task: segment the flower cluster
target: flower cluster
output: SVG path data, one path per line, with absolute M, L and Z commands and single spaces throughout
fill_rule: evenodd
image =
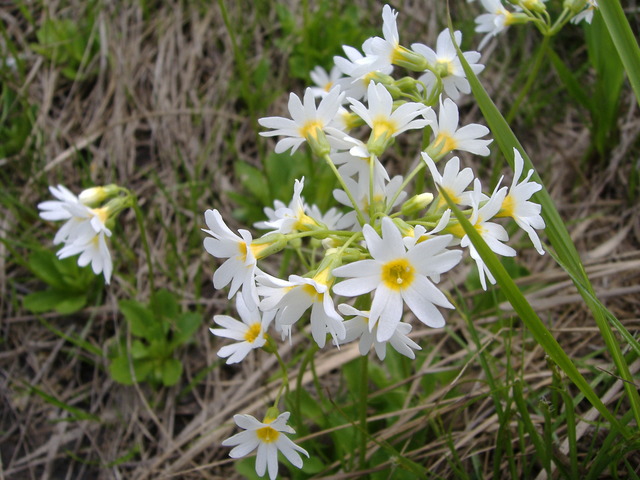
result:
M 317 66 L 311 76 L 317 85 L 306 90 L 302 100 L 291 92 L 288 107 L 290 117 L 265 117 L 258 122 L 268 130 L 260 134 L 268 137 L 277 136 L 276 152 L 295 151 L 307 142 L 312 152 L 332 169 L 340 186 L 333 194 L 339 206 L 324 212 L 303 200 L 304 178 L 295 181 L 291 202 L 278 201 L 264 210 L 267 218 L 254 226 L 266 232 L 256 240 L 248 230 L 231 231 L 217 209 L 205 211 L 205 250 L 223 262 L 213 275 L 214 288 L 229 288 L 229 299 L 237 294 L 236 305 L 242 322 L 225 315 L 216 315 L 213 334 L 237 341 L 222 348 L 218 354 L 232 364 L 241 361 L 252 349 L 272 347 L 269 328 L 288 341 L 309 311 L 309 332 L 320 349 L 329 338 L 336 347 L 358 339 L 360 354 L 367 355 L 373 347 L 379 359 L 384 360 L 387 346 L 412 359 L 420 346 L 409 338 L 412 317 L 429 327 L 440 328 L 446 324 L 442 310 L 455 308 L 437 284 L 467 253 L 476 262 L 483 289 L 495 280 L 443 197 L 443 191 L 456 204 L 495 254 L 514 257 L 516 251 L 505 243 L 510 239 L 499 218 L 512 218 L 529 236 L 538 253 L 545 253 L 536 231 L 545 227 L 540 207 L 530 199 L 542 186 L 530 180 L 533 170 L 522 178 L 524 163 L 520 152 L 513 150 L 515 173 L 510 187 L 499 183 L 486 194 L 471 168 L 462 168 L 457 152 L 478 155 L 489 155 L 489 130 L 480 124 L 461 125 L 456 99 L 471 90 L 454 43 L 461 44 L 461 33 L 445 31 L 438 36 L 435 50 L 423 44 L 401 45 L 396 22 L 397 12 L 384 5 L 382 36 L 367 39 L 360 50 L 349 46 L 343 47 L 346 57 L 337 57 L 330 73 Z M 296 466 L 302 465 L 296 450 L 307 453 L 278 433 L 291 431 L 285 424 L 288 413 L 260 422 L 248 416 L 236 415 L 236 423 L 247 431 L 226 440 L 224 445 L 237 445 L 230 454 L 234 459 L 258 448 L 256 471 L 263 476 L 267 464 L 272 479 L 277 471 L 277 449 Z M 428 129 L 427 146 L 416 152 L 413 168 L 404 176 L 389 173 L 385 154 L 401 134 Z M 281 279 L 261 269 L 259 261 L 286 248 L 297 250 L 308 269 Z M 432 191 L 410 191 L 413 178 L 426 173 Z M 464 57 L 475 73 L 482 72 L 479 52 L 464 52 Z M 392 76 L 398 66 L 415 74 L 397 79 Z M 443 170 L 437 164 L 446 159 Z M 483 0 L 484 5 L 500 3 Z
M 596 0 L 564 0 L 563 11 L 556 21 L 552 23 L 545 4 L 546 0 L 513 0 L 505 4 L 500 0 L 480 0 L 485 12 L 476 17 L 476 32 L 486 34 L 480 43 L 479 50 L 483 48 L 492 38 L 504 31 L 511 25 L 518 24 L 533 23 L 543 35 L 554 35 L 566 22 L 577 23 L 584 21 L 590 24 L 593 18 L 594 11 L 598 6 Z M 512 10 L 507 9 L 506 5 L 511 6 Z
M 62 185 L 49 187 L 51 194 L 57 199 L 41 202 L 38 206 L 41 218 L 50 221 L 65 221 L 54 237 L 54 245 L 63 244 L 57 255 L 60 259 L 78 255 L 78 265 L 82 267 L 90 264 L 95 275 L 102 273 L 107 284 L 109 284 L 113 268 L 110 252 L 107 243 L 107 238 L 111 236 L 111 230 L 106 225 L 113 221 L 119 212 L 128 206 L 128 197 L 118 196 L 124 189 L 115 185 L 110 185 L 90 188 L 82 191 L 78 197 Z

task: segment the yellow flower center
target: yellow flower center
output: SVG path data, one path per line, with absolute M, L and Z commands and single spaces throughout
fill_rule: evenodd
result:
M 450 188 L 446 187 L 441 187 L 442 191 L 443 189 L 449 197 L 453 203 L 458 204 L 461 202 L 460 198 L 454 194 L 454 193 Z M 442 194 L 438 198 L 438 202 L 437 207 L 438 209 L 444 205 L 448 205 L 446 200 Z
M 451 61 L 447 60 L 438 60 L 436 63 L 435 68 L 438 73 L 441 77 L 446 77 L 452 74 L 453 72 L 453 66 Z
M 264 443 L 272 443 L 276 441 L 279 437 L 280 433 L 271 427 L 270 426 L 266 426 L 256 430 L 256 434 L 259 440 Z
M 374 138 L 378 138 L 383 137 L 390 138 L 397 131 L 397 127 L 396 123 L 392 121 L 387 117 L 379 116 L 374 119 L 373 124 L 373 134 Z
M 250 247 L 252 253 L 256 259 L 260 259 L 260 256 L 263 251 L 270 246 L 269 242 L 264 244 L 251 244 Z M 241 261 L 245 262 L 247 257 L 247 247 L 246 242 L 239 242 L 238 245 L 239 254 Z
M 434 142 L 435 148 L 440 148 L 439 154 L 442 155 L 449 152 L 454 150 L 458 147 L 457 143 L 455 139 L 449 135 L 445 133 L 439 133 Z
M 300 135 L 305 138 L 309 138 L 318 139 L 317 129 L 322 130 L 323 124 L 316 120 L 310 120 L 303 125 L 299 130 Z
M 403 258 L 391 261 L 383 265 L 382 270 L 382 280 L 386 286 L 394 290 L 398 290 L 410 286 L 415 277 L 415 270 L 408 260 Z
M 262 331 L 260 322 L 256 322 L 252 324 L 251 324 L 246 332 L 245 331 L 244 337 L 247 342 L 252 343 L 257 339 L 261 332 Z
M 508 194 L 503 201 L 501 209 L 496 216 L 499 217 L 514 217 L 515 209 L 515 203 L 512 195 Z
M 335 84 L 332 82 L 328 82 L 324 87 L 324 91 L 329 92 L 333 86 Z
M 466 233 L 461 225 L 462 224 L 457 223 L 455 224 L 450 226 L 446 228 L 446 231 L 452 234 L 456 237 L 459 238 L 463 238 L 466 234 Z
M 92 213 L 94 213 L 100 220 L 103 224 L 105 224 L 108 218 L 108 209 L 107 207 L 103 207 L 101 208 L 97 208 L 91 209 Z

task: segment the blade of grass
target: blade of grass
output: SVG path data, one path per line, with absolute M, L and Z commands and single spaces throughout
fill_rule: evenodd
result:
M 496 256 L 468 220 L 458 208 L 444 189 L 438 189 L 445 199 L 487 267 L 491 272 L 505 295 L 524 324 L 532 334 L 537 342 L 549 356 L 566 374 L 571 380 L 583 393 L 588 400 L 611 424 L 612 428 L 616 429 L 627 439 L 631 437 L 631 433 L 615 417 L 607 408 L 571 360 L 540 319 Z
M 640 105 L 640 50 L 637 39 L 632 30 L 621 6 L 619 0 L 608 0 L 599 2 L 598 6 L 611 37 L 621 59 L 638 102 Z
M 549 476 L 551 473 L 551 457 L 548 448 L 545 447 L 545 443 L 533 423 L 529 414 L 524 397 L 521 382 L 518 378 L 513 385 L 513 397 L 522 422 L 526 431 L 527 431 L 529 438 L 533 444 L 536 451 L 537 457 L 541 465 Z
M 526 171 L 533 170 L 532 180 L 540 184 L 542 188 L 533 198 L 542 205 L 542 215 L 546 224 L 545 231 L 561 262 L 562 267 L 573 274 L 572 278 L 580 278 L 580 283 L 576 285 L 592 314 L 620 376 L 625 380 L 625 390 L 633 411 L 636 422 L 640 426 L 640 396 L 633 386 L 633 381 L 619 345 L 607 320 L 606 310 L 601 303 L 592 301 L 596 296 L 574 244 L 555 205 L 528 156 L 506 121 L 491 99 L 464 57 L 453 36 L 453 31 L 450 14 L 448 17 L 448 24 L 452 40 L 472 90 L 474 96 L 500 149 L 510 165 L 513 169 L 513 152 L 516 148 L 522 155 Z

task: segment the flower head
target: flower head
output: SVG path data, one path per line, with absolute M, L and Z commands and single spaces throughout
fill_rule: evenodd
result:
M 266 333 L 269 325 L 273 319 L 275 313 L 269 312 L 262 313 L 257 309 L 249 310 L 245 304 L 243 297 L 240 295 L 236 297 L 236 308 L 242 321 L 239 321 L 227 315 L 214 315 L 214 322 L 224 328 L 210 328 L 210 332 L 215 335 L 220 337 L 229 338 L 238 341 L 236 343 L 222 347 L 217 354 L 222 358 L 227 358 L 226 364 L 238 363 L 243 360 L 252 349 L 262 348 L 267 341 Z
M 458 128 L 459 118 L 459 113 L 457 105 L 448 97 L 442 101 L 441 97 L 439 111 L 438 115 L 431 109 L 426 112 L 425 117 L 431 121 L 431 126 L 435 137 L 428 149 L 432 158 L 440 158 L 445 154 L 454 150 L 461 151 L 466 151 L 473 154 L 487 156 L 490 152 L 488 145 L 492 140 L 483 140 L 479 138 L 488 134 L 490 130 L 486 127 L 478 124 L 471 124 Z
M 372 130 L 371 136 L 367 145 L 369 152 L 380 155 L 388 145 L 394 137 L 410 129 L 423 128 L 431 122 L 425 118 L 426 113 L 432 109 L 418 102 L 406 102 L 393 111 L 393 98 L 385 86 L 372 81 L 368 88 L 368 108 L 356 99 L 348 98 L 352 105 L 351 110 L 362 118 Z
M 257 448 L 257 452 L 255 468 L 258 475 L 263 476 L 268 469 L 270 480 L 275 480 L 278 473 L 278 450 L 296 467 L 301 469 L 303 461 L 298 451 L 308 457 L 308 452 L 303 448 L 298 446 L 284 434 L 294 434 L 295 432 L 287 423 L 290 413 L 284 412 L 274 418 L 265 418 L 263 423 L 252 416 L 245 414 L 238 414 L 234 416 L 234 421 L 243 431 L 223 441 L 221 445 L 234 447 L 229 454 L 231 458 L 239 458 L 245 456 Z
M 499 183 L 491 196 L 487 202 L 480 206 L 483 196 L 481 189 L 480 181 L 476 178 L 474 181 L 474 190 L 472 196 L 472 213 L 469 220 L 472 225 L 493 252 L 499 255 L 506 256 L 515 256 L 516 252 L 513 248 L 503 243 L 509 239 L 508 235 L 504 227 L 489 220 L 496 216 L 500 210 L 506 195 L 506 187 L 499 188 Z M 460 245 L 463 247 L 469 247 L 470 256 L 473 258 L 477 265 L 481 284 L 485 291 L 487 288 L 485 274 L 491 283 L 495 285 L 496 281 L 469 238 L 462 230 L 459 234 L 463 236 Z
M 389 217 L 383 217 L 382 222 L 382 237 L 368 224 L 363 227 L 363 233 L 367 247 L 372 258 L 344 265 L 333 270 L 335 276 L 348 278 L 333 286 L 334 294 L 351 297 L 362 295 L 375 290 L 369 318 L 369 331 L 378 323 L 377 340 L 382 342 L 391 339 L 402 316 L 404 302 L 411 309 L 418 319 L 427 325 L 436 328 L 444 326 L 444 318 L 435 306 L 454 308 L 443 293 L 429 280 L 429 276 L 446 272 L 455 266 L 461 259 L 461 250 L 445 250 L 452 236 L 444 235 L 421 242 L 408 249 L 404 245 L 400 231 Z
M 523 159 L 518 150 L 514 148 L 514 162 L 515 170 L 513 180 L 508 193 L 502 203 L 501 209 L 497 216 L 507 216 L 513 218 L 520 227 L 527 232 L 538 253 L 543 255 L 544 253 L 539 237 L 534 229 L 541 229 L 545 228 L 545 222 L 541 215 L 541 206 L 529 200 L 533 194 L 541 190 L 542 186 L 538 183 L 529 181 L 534 172 L 531 168 L 525 177 L 519 184 L 518 182 L 523 171 L 524 163 Z
M 474 178 L 473 171 L 468 167 L 460 171 L 460 162 L 458 157 L 453 157 L 446 163 L 442 176 L 439 172 L 435 164 L 426 152 L 422 152 L 422 156 L 430 171 L 433 178 L 434 182 L 440 189 L 444 189 L 454 203 L 462 205 L 470 205 L 471 200 L 470 198 L 471 192 L 465 192 L 466 188 L 470 185 Z M 437 208 L 439 209 L 448 204 L 443 196 L 439 194 Z
M 435 51 L 423 44 L 417 43 L 412 45 L 412 50 L 424 56 L 432 67 L 438 72 L 445 93 L 453 100 L 457 100 L 461 92 L 467 94 L 472 91 L 454 45 L 451 39 L 450 31 L 446 28 L 438 36 Z M 484 65 L 476 63 L 482 55 L 478 52 L 472 51 L 462 53 L 466 60 L 475 74 L 479 74 L 484 69 Z M 435 74 L 428 70 L 418 79 L 431 91 L 437 82 Z M 455 31 L 454 36 L 457 44 L 461 45 L 462 35 L 460 31 Z
M 359 351 L 362 356 L 366 355 L 370 351 L 373 346 L 379 359 L 384 360 L 386 356 L 386 347 L 388 343 L 399 353 L 414 360 L 415 356 L 414 350 L 421 350 L 421 347 L 407 336 L 410 332 L 412 328 L 410 324 L 402 322 L 398 323 L 395 331 L 388 341 L 377 341 L 377 322 L 371 331 L 369 328 L 369 312 L 358 310 L 346 304 L 342 304 L 337 307 L 342 314 L 354 316 L 354 318 L 344 321 L 346 332 L 344 343 L 353 341 L 359 338 Z
M 489 12 L 479 15 L 476 19 L 476 26 L 475 31 L 479 33 L 486 33 L 478 48 L 481 50 L 491 38 L 506 29 L 513 21 L 513 14 L 506 9 L 500 0 L 481 0 L 482 6 Z
M 346 336 L 342 318 L 336 311 L 330 291 L 333 280 L 328 267 L 319 271 L 311 278 L 302 277 L 297 275 L 290 275 L 288 281 L 267 275 L 260 275 L 258 290 L 263 299 L 260 304 L 260 308 L 265 311 L 276 310 L 276 325 L 282 327 L 289 327 L 298 321 L 307 310 L 311 308 L 310 320 L 312 337 L 321 349 L 325 346 L 327 332 L 331 335 L 337 344 Z M 290 333 L 290 328 L 285 330 Z
M 259 124 L 273 130 L 259 133 L 263 136 L 281 136 L 286 137 L 279 140 L 275 148 L 275 153 L 281 153 L 289 149 L 294 153 L 305 140 L 313 145 L 319 145 L 327 147 L 332 143 L 336 146 L 343 145 L 340 141 L 342 133 L 335 128 L 334 121 L 341 105 L 341 101 L 344 96 L 340 91 L 340 87 L 336 86 L 330 90 L 328 94 L 321 99 L 317 107 L 315 102 L 313 89 L 306 88 L 303 103 L 295 93 L 290 94 L 288 106 L 291 118 L 277 117 L 268 117 L 259 119 Z
M 54 244 L 64 243 L 64 247 L 57 252 L 58 258 L 62 259 L 79 254 L 78 265 L 82 267 L 90 264 L 95 275 L 102 273 L 108 285 L 112 272 L 112 261 L 105 237 L 111 236 L 111 230 L 105 226 L 110 214 L 108 207 L 96 208 L 91 208 L 83 203 L 79 198 L 63 186 L 59 184 L 57 187 L 49 186 L 50 191 L 57 200 L 41 202 L 38 206 L 41 218 L 52 221 L 67 220 L 54 236 Z
M 205 219 L 208 229 L 202 230 L 212 236 L 204 239 L 204 249 L 214 257 L 227 259 L 214 273 L 213 278 L 214 288 L 219 289 L 231 284 L 228 298 L 231 298 L 242 286 L 242 293 L 246 306 L 251 309 L 256 309 L 258 298 L 255 282 L 255 276 L 258 271 L 257 261 L 263 249 L 269 247 L 268 243 L 257 245 L 253 243 L 251 233 L 246 230 L 239 230 L 240 236 L 232 232 L 225 223 L 218 211 L 214 209 L 205 211 Z

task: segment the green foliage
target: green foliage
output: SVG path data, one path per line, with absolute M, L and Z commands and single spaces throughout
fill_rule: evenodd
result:
M 59 69 L 65 77 L 71 80 L 83 80 L 97 74 L 95 69 L 85 70 L 83 66 L 90 64 L 91 60 L 99 51 L 98 37 L 91 32 L 93 23 L 90 18 L 85 18 L 85 22 L 79 23 L 69 19 L 57 19 L 51 18 L 45 19 L 40 27 L 36 32 L 37 43 L 31 45 L 32 50 L 41 55 Z
M 0 92 L 0 101 L 1 105 L 0 114 L 0 158 L 8 157 L 20 153 L 24 148 L 31 133 L 37 110 L 36 106 L 32 106 L 21 100 L 18 95 L 3 78 L 4 75 L 0 75 L 0 80 L 3 80 Z
M 292 38 L 301 40 L 293 44 L 289 61 L 288 75 L 310 82 L 309 72 L 318 65 L 328 69 L 333 63 L 333 55 L 343 55 L 342 45 L 348 45 L 359 46 L 367 38 L 378 34 L 377 29 L 363 24 L 362 11 L 358 6 L 352 4 L 345 7 L 336 8 L 335 2 L 328 0 L 313 2 L 314 12 L 309 11 L 307 2 L 303 2 L 303 24 L 298 26 L 294 15 L 289 6 L 280 3 L 276 4 L 276 10 L 283 32 L 282 38 L 275 43 L 283 50 L 289 50 Z
M 263 210 L 264 206 L 273 207 L 274 200 L 279 200 L 287 204 L 292 197 L 294 180 L 305 178 L 304 196 L 306 203 L 315 204 L 324 209 L 331 197 L 331 193 L 335 185 L 335 179 L 329 169 L 324 163 L 319 162 L 311 163 L 303 150 L 291 155 L 289 151 L 278 154 L 272 152 L 267 156 L 263 169 L 255 167 L 245 162 L 238 161 L 234 164 L 236 176 L 243 188 L 244 192 L 228 192 L 229 197 L 239 205 L 234 214 L 248 224 L 265 219 Z
M 77 259 L 71 258 L 59 260 L 52 251 L 41 249 L 37 249 L 31 253 L 27 266 L 34 275 L 48 285 L 47 289 L 26 295 L 23 300 L 24 307 L 34 313 L 40 313 L 53 310 L 61 314 L 69 314 L 80 310 L 96 298 L 101 277 L 96 277 L 90 268 L 80 268 L 77 264 Z
M 112 356 L 109 371 L 114 380 L 125 385 L 146 381 L 155 386 L 161 385 L 170 386 L 174 385 L 179 381 L 183 368 L 182 363 L 175 355 L 178 348 L 189 342 L 201 323 L 201 316 L 192 312 L 181 312 L 177 300 L 173 294 L 166 290 L 159 290 L 152 295 L 149 305 L 146 306 L 134 300 L 120 300 L 119 307 L 127 322 L 133 337 L 130 351 L 126 347 L 126 342 L 122 342 L 117 351 Z

